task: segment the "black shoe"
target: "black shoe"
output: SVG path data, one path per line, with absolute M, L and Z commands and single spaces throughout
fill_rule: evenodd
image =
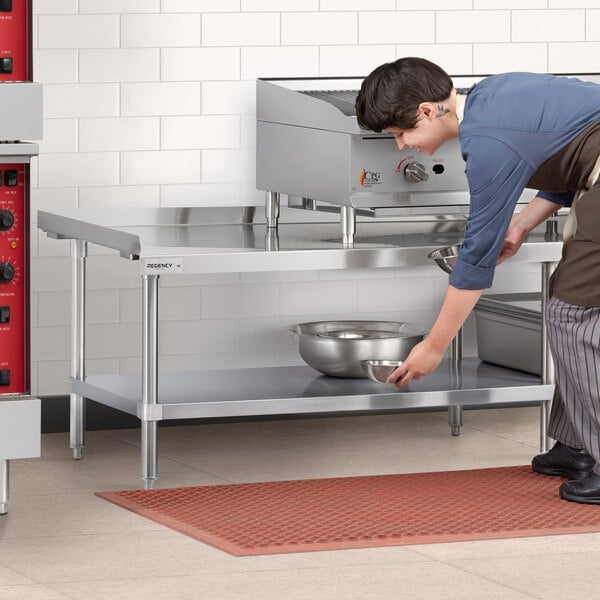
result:
M 561 498 L 569 501 L 588 504 L 600 504 L 600 475 L 591 472 L 585 477 L 577 481 L 567 481 L 560 485 L 559 492 Z
M 556 442 L 552 449 L 545 453 L 535 456 L 532 461 L 532 471 L 546 475 L 566 477 L 571 480 L 579 480 L 585 477 L 589 474 L 596 463 L 592 456 L 585 450 L 574 449 L 559 442 Z

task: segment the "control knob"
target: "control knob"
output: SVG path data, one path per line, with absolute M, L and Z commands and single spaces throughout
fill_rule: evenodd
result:
M 410 182 L 414 183 L 418 183 L 422 181 L 426 181 L 429 176 L 424 165 L 418 162 L 412 162 L 407 164 L 404 170 L 404 175 Z
M 8 262 L 0 262 L 0 283 L 9 283 L 13 278 L 15 274 L 14 268 L 12 264 Z
M 4 209 L 0 209 L 0 231 L 6 231 L 12 228 L 14 224 L 15 219 L 13 213 L 8 210 Z

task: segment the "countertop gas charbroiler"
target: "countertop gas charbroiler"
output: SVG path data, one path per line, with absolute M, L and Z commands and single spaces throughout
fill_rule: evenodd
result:
M 256 84 L 257 138 L 256 175 L 256 188 L 266 192 L 265 207 L 267 230 L 277 231 L 280 209 L 280 195 L 287 195 L 289 207 L 340 213 L 342 229 L 342 246 L 352 248 L 355 240 L 357 216 L 396 218 L 403 220 L 452 220 L 466 222 L 469 203 L 468 185 L 458 139 L 449 140 L 430 156 L 409 148 L 399 150 L 392 135 L 363 130 L 356 120 L 355 102 L 363 77 L 311 78 L 258 78 Z M 482 75 L 450 75 L 457 89 L 468 89 L 486 76 Z M 599 83 L 599 73 L 559 74 Z M 519 206 L 529 201 L 526 195 L 519 200 Z
M 40 400 L 31 396 L 30 351 L 30 208 L 30 161 L 39 153 L 37 144 L 20 140 L 39 140 L 42 136 L 42 86 L 32 82 L 32 13 L 31 0 L 3 0 L 0 4 L 0 138 L 0 514 L 7 513 L 9 473 L 9 460 L 40 456 Z
M 432 157 L 409 148 L 399 150 L 392 135 L 367 131 L 358 126 L 354 103 L 363 78 L 257 79 L 257 161 L 256 174 L 257 188 L 266 191 L 266 219 L 268 228 L 277 228 L 281 193 L 289 196 L 289 206 L 318 210 L 340 210 L 343 246 L 353 246 L 357 214 L 379 217 L 399 216 L 412 218 L 453 215 L 464 220 L 468 210 L 468 186 L 458 140 L 452 140 L 443 145 Z M 478 77 L 459 77 L 461 86 L 471 86 Z

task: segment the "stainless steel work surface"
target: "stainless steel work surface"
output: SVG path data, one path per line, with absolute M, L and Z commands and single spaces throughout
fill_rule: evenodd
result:
M 397 390 L 390 385 L 374 383 L 367 379 L 330 378 L 306 366 L 261 368 L 162 373 L 158 377 L 159 419 L 204 418 L 270 415 L 377 411 L 456 406 L 526 403 L 537 404 L 550 398 L 554 386 L 542 386 L 538 377 L 481 362 L 476 359 L 464 359 L 459 365 L 446 360 L 429 376 Z M 142 399 L 142 383 L 140 375 L 90 375 L 84 381 L 72 380 L 74 392 L 121 410 L 138 416 Z
M 343 248 L 339 223 L 335 221 L 281 221 L 277 231 L 268 231 L 263 222 L 249 221 L 247 211 L 240 209 L 195 209 L 148 208 L 121 210 L 75 210 L 67 212 L 38 211 L 38 226 L 53 237 L 82 240 L 116 250 L 126 258 L 139 259 L 141 272 L 152 274 L 185 274 L 219 272 L 295 270 L 423 266 L 433 264 L 426 254 L 438 247 L 460 242 L 464 234 L 459 221 L 436 219 L 415 221 L 405 220 L 361 220 L 352 248 Z M 532 233 L 512 262 L 533 262 L 556 261 L 560 256 L 561 242 L 545 240 L 544 232 Z M 262 219 L 258 214 L 249 218 Z

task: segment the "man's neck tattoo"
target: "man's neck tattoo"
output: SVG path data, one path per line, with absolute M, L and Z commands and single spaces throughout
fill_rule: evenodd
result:
M 436 117 L 439 118 L 450 112 L 451 111 L 442 104 L 438 104 Z

